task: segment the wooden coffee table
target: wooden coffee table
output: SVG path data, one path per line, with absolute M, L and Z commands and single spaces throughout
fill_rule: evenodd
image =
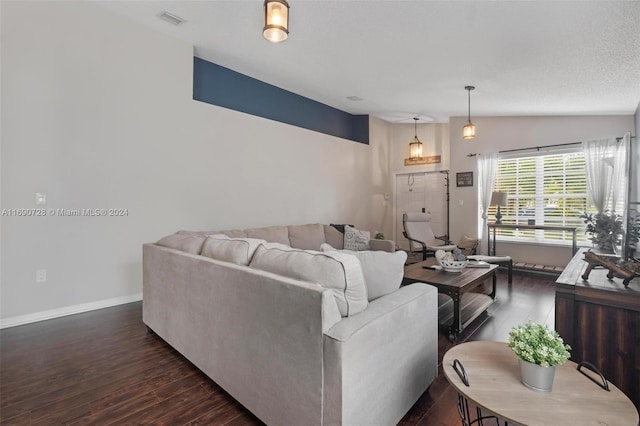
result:
M 453 298 L 453 314 L 439 318 L 440 324 L 446 328 L 450 340 L 454 341 L 460 332 L 491 305 L 495 297 L 498 265 L 491 264 L 486 268 L 466 268 L 459 272 L 447 272 L 442 270 L 428 269 L 424 267 L 439 265 L 434 257 L 425 261 L 409 265 L 405 267 L 404 281 L 408 283 L 423 282 L 437 287 L 439 292 Z M 476 288 L 492 276 L 492 292 L 488 295 L 470 291 Z
M 524 425 L 638 425 L 638 412 L 630 399 L 612 383 L 607 383 L 608 391 L 602 388 L 601 379 L 596 375 L 583 368 L 584 374 L 576 369 L 576 363 L 569 361 L 557 367 L 551 392 L 537 392 L 529 389 L 521 383 L 518 363 L 515 354 L 504 342 L 476 341 L 457 345 L 446 352 L 443 358 L 442 367 L 447 380 L 459 394 L 458 404 L 459 412 L 464 424 L 480 424 L 470 418 L 472 414 L 468 402 L 472 403 L 481 409 L 474 414 L 479 418 L 489 413 L 511 424 Z M 456 367 L 461 375 L 456 372 L 453 366 L 455 359 L 462 365 Z

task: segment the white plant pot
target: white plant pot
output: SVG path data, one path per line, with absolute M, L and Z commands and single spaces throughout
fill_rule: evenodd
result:
M 542 367 L 542 366 L 518 359 L 519 365 L 520 367 L 521 381 L 526 387 L 535 391 L 544 392 L 551 392 L 556 366 L 546 367 Z

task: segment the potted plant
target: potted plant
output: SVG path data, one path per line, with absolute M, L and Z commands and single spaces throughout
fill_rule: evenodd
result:
M 550 329 L 546 326 L 529 321 L 524 325 L 513 327 L 509 334 L 508 346 L 513 350 L 519 361 L 522 384 L 533 390 L 545 392 L 551 392 L 556 366 L 564 363 L 569 357 L 570 346 L 565 344 L 563 340 L 556 331 Z
M 614 212 L 605 211 L 604 213 L 589 214 L 585 212 L 581 217 L 586 225 L 585 231 L 592 243 L 602 250 L 608 252 L 613 253 L 616 247 L 621 244 L 622 226 L 622 216 L 618 215 Z

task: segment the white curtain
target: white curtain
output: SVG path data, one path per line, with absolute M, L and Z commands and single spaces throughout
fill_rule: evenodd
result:
M 627 154 L 629 146 L 630 136 L 628 131 L 620 142 L 613 138 L 584 141 L 582 145 L 584 154 L 587 174 L 587 191 L 598 212 L 602 213 L 608 210 L 614 211 L 618 214 L 625 215 L 627 180 L 628 173 L 627 166 Z
M 623 217 L 626 217 L 629 176 L 628 154 L 630 150 L 630 141 L 631 135 L 628 131 L 618 143 L 618 146 L 616 152 L 613 173 L 613 187 L 611 204 L 612 206 L 612 210 L 615 211 Z
M 482 230 L 478 234 L 482 236 L 487 228 L 488 214 L 488 210 L 493 190 L 497 170 L 498 160 L 498 153 L 489 153 L 487 154 L 480 154 L 476 157 L 478 173 L 478 182 L 479 200 L 482 218 Z

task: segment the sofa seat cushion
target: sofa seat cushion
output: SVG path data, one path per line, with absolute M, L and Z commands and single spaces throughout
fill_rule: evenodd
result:
M 404 275 L 404 267 L 407 257 L 406 252 L 402 251 L 391 252 L 379 251 L 356 251 L 342 250 L 339 252 L 350 254 L 358 258 L 360 262 L 367 289 L 368 299 L 369 302 L 399 289 Z M 321 248 L 323 252 L 337 252 L 334 248 L 327 244 L 323 244 Z
M 158 245 L 186 252 L 191 254 L 195 254 L 199 255 L 201 253 L 206 236 L 190 231 L 178 231 L 178 232 L 162 238 L 155 243 Z
M 202 250 L 202 255 L 218 260 L 229 262 L 240 265 L 247 266 L 251 260 L 257 247 L 266 241 L 260 239 L 246 238 L 231 238 L 222 234 L 208 236 L 205 241 Z
M 260 239 L 262 239 L 268 242 L 275 242 L 283 244 L 290 246 L 290 244 L 288 232 L 288 228 L 285 226 L 270 226 L 272 227 L 254 228 L 245 230 L 246 234 L 246 237 Z
M 290 245 L 291 247 L 306 250 L 319 250 L 321 244 L 325 243 L 325 232 L 322 224 L 309 224 L 305 225 L 288 226 L 288 234 Z
M 254 268 L 319 285 L 332 290 L 342 317 L 352 316 L 364 310 L 368 306 L 367 292 L 361 267 L 357 258 L 348 254 L 336 252 L 322 252 L 296 249 L 287 247 L 271 247 L 260 245 L 253 256 L 250 266 Z

